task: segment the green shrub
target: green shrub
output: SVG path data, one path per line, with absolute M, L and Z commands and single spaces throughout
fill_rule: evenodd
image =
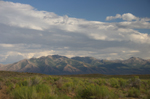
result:
M 77 89 L 76 98 L 79 99 L 93 99 L 91 98 L 98 99 L 116 99 L 117 97 L 112 91 L 108 91 L 110 90 L 105 86 L 100 86 L 92 84 L 90 85 L 89 85 L 85 87 L 81 87 Z
M 150 80 L 148 80 L 147 82 L 147 86 L 150 90 Z
M 47 94 L 41 93 L 43 94 L 38 94 L 38 95 L 36 99 L 62 99 L 60 98 L 56 95 Z
M 119 86 L 121 87 L 125 87 L 127 85 L 127 81 L 125 79 L 119 78 L 118 83 L 119 81 Z
M 61 89 L 62 85 L 63 85 L 63 81 L 62 78 L 59 78 L 56 82 L 55 80 L 55 85 L 56 83 L 57 88 Z
M 64 83 L 63 86 L 62 86 L 66 93 L 68 93 L 72 91 L 73 91 L 74 84 L 72 83 L 74 82 L 66 82 L 68 83 Z
M 70 97 L 64 94 L 60 94 L 62 95 L 59 95 L 57 99 L 72 99 Z
M 79 78 L 74 78 L 72 79 L 74 84 L 77 84 L 79 80 Z
M 18 82 L 18 85 L 21 86 L 28 86 L 28 82 L 29 81 L 26 80 Z
M 42 82 L 42 78 L 38 76 L 34 76 L 36 77 L 31 78 L 30 77 L 27 81 L 28 86 L 33 86 L 39 84 L 43 83 Z M 22 82 L 26 84 L 26 80 L 25 82 Z
M 29 87 L 23 86 L 19 88 L 13 90 L 11 94 L 12 99 L 37 99 L 37 95 L 35 87 Z
M 56 81 L 60 79 L 60 77 L 53 77 L 53 80 Z
M 2 84 L 0 81 L 0 90 L 1 90 L 3 85 Z
M 0 82 L 3 82 L 3 80 L 0 76 Z
M 18 88 L 14 88 L 16 89 L 12 90 L 11 95 L 12 99 L 58 99 L 58 96 L 56 94 L 52 93 L 52 91 L 50 87 L 51 86 L 49 86 L 45 84 L 39 84 L 35 86 L 29 86 L 31 87 L 27 86 L 22 86 Z
M 42 83 L 42 78 L 38 76 L 37 76 L 33 78 L 32 81 L 32 85 L 36 85 Z
M 14 89 L 15 89 L 15 85 L 13 84 L 9 85 L 6 89 L 6 92 L 9 93 Z
M 140 97 L 140 90 L 137 89 L 133 87 L 133 89 L 132 87 L 129 91 L 128 89 L 128 97 L 136 97 L 136 98 Z
M 111 78 L 110 77 L 109 82 L 112 87 L 118 88 L 119 87 L 119 83 L 117 78 Z
M 101 86 L 101 85 L 105 85 L 106 83 L 104 79 L 97 79 L 99 80 L 95 81 L 97 84 Z
M 36 90 L 39 94 L 39 92 L 44 93 L 50 93 L 51 91 L 49 86 L 45 84 L 40 84 L 35 86 L 36 88 Z
M 7 81 L 6 80 L 5 85 L 9 87 L 10 86 L 14 84 L 9 81 Z

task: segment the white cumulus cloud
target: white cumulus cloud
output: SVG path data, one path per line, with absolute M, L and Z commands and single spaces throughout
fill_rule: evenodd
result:
M 106 18 L 107 22 L 109 20 L 117 19 L 118 18 L 122 18 L 122 16 L 120 14 L 116 14 L 116 16 L 107 16 Z

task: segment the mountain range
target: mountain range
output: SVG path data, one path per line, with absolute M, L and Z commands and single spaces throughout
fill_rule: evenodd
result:
M 132 57 L 126 60 L 102 60 L 91 57 L 75 57 L 69 58 L 64 56 L 54 55 L 48 55 L 50 56 L 45 56 L 38 58 L 25 59 L 15 63 L 11 64 L 5 64 L 7 65 L 0 64 L 0 70 L 3 71 L 10 71 L 27 72 L 38 73 L 54 75 L 60 75 L 77 74 L 100 74 L 119 75 L 138 74 L 150 74 L 150 60 L 146 60 L 138 57 Z

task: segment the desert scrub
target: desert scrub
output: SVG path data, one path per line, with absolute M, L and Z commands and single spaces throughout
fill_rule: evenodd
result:
M 136 76 L 128 80 L 129 87 L 134 87 L 140 89 L 141 83 L 141 81 L 138 76 Z
M 42 78 L 40 76 L 36 76 L 32 78 L 32 85 L 35 85 L 43 83 L 42 82 Z
M 148 79 L 147 84 L 148 89 L 150 89 L 150 79 L 149 81 Z
M 148 90 L 149 90 L 148 86 L 147 81 L 141 81 L 140 92 L 146 94 L 147 94 Z
M 134 88 L 129 89 L 128 92 L 128 97 L 132 97 L 139 98 L 140 96 L 140 90 L 137 90 L 139 89 L 132 87 Z
M 24 86 L 20 87 L 16 89 L 14 89 L 11 93 L 11 98 L 14 99 L 36 99 L 37 97 L 37 95 L 35 87 L 31 87 Z
M 35 86 L 38 98 L 36 99 L 55 99 L 59 96 L 57 95 L 53 92 L 53 91 L 51 87 L 45 84 L 40 84 Z
M 72 82 L 73 80 L 73 78 L 65 77 L 63 77 L 63 81 L 66 82 Z
M 51 91 L 50 86 L 49 86 L 45 84 L 40 84 L 35 86 L 36 88 L 36 90 L 39 94 L 39 92 L 46 93 L 51 93 Z
M 24 80 L 17 83 L 19 86 L 28 86 L 28 80 Z
M 117 78 L 110 78 L 109 81 L 110 85 L 115 88 L 118 88 L 119 87 L 119 83 Z
M 95 80 L 95 83 L 101 86 L 101 85 L 105 85 L 106 83 L 104 79 L 98 78 L 100 79 Z
M 96 99 L 117 99 L 117 96 L 111 91 L 109 91 L 108 87 L 104 86 L 100 86 L 92 84 L 84 87 L 82 87 L 78 88 L 76 92 L 76 96 L 75 99 L 93 99 L 91 98 Z
M 67 82 L 63 84 L 62 89 L 67 93 L 69 93 L 73 91 L 75 84 L 74 86 L 73 82 Z
M 8 93 L 10 93 L 14 88 L 15 90 L 16 85 L 12 83 L 11 85 L 7 86 L 6 91 Z
M 3 78 L 0 77 L 0 82 L 3 82 Z
M 54 83 L 53 77 L 51 76 L 47 76 L 49 77 L 43 77 L 43 80 L 49 83 Z
M 53 77 L 53 80 L 56 81 L 60 79 L 60 77 Z
M 43 83 L 42 82 L 42 78 L 38 76 L 34 76 L 36 77 L 30 78 L 28 80 L 28 86 L 33 86 L 39 84 Z
M 5 86 L 7 86 L 6 89 L 7 94 L 8 93 L 13 89 L 15 88 L 14 84 L 8 80 L 5 82 Z
M 58 95 L 57 95 L 53 93 L 52 94 L 52 89 L 50 88 L 51 87 L 45 84 L 37 84 L 39 85 L 32 86 L 28 87 L 30 86 L 22 86 L 18 88 L 16 88 L 13 90 L 12 91 L 10 94 L 12 99 L 57 99 L 58 97 Z
M 62 89 L 61 88 L 63 84 L 63 80 L 64 79 L 60 78 L 59 79 L 55 81 L 55 85 L 56 85 L 58 89 Z
M 1 90 L 3 85 L 2 84 L 0 81 L 0 90 Z
M 150 99 L 150 90 L 147 94 L 147 99 Z
M 119 85 L 119 86 L 123 88 L 126 87 L 127 83 L 127 80 L 120 78 L 118 79 Z
M 23 80 L 18 82 L 17 84 L 20 86 L 32 86 L 40 84 L 43 82 L 41 77 L 37 76 L 34 77 L 26 79 Z
M 11 86 L 13 83 L 8 80 L 5 82 L 6 87 L 7 86 Z
M 57 99 L 72 99 L 70 97 L 64 94 L 60 95 L 59 96 Z M 49 99 L 51 99 L 50 97 Z M 56 98 L 55 97 L 55 99 L 56 99 Z

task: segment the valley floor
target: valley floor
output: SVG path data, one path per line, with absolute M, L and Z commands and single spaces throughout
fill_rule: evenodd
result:
M 53 75 L 49 75 L 30 73 L 24 73 L 4 71 L 0 71 L 0 99 L 150 99 L 150 75 L 114 75 L 116 76 L 110 75 L 91 74 L 85 75 L 63 75 L 59 76 Z

